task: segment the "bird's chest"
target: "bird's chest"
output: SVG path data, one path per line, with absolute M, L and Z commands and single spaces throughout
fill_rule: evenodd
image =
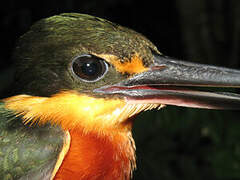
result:
M 131 134 L 113 136 L 108 138 L 104 137 L 104 138 L 97 136 L 93 134 L 86 134 L 80 133 L 76 131 L 70 131 L 71 139 L 71 143 L 69 151 L 66 156 L 58 172 L 55 177 L 55 180 L 63 180 L 68 179 L 75 180 L 73 179 L 96 180 L 100 179 L 103 180 L 113 180 L 111 179 L 119 180 L 130 179 L 131 172 L 135 167 L 135 154 L 134 143 L 131 137 Z

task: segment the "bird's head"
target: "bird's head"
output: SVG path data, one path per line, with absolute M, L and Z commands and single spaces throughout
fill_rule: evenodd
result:
M 240 97 L 236 95 L 189 90 L 186 86 L 240 87 L 240 71 L 192 63 L 176 60 L 162 55 L 150 41 L 140 34 L 129 29 L 99 18 L 87 15 L 72 14 L 62 14 L 41 20 L 32 26 L 30 30 L 20 38 L 13 57 L 17 63 L 15 94 L 21 94 L 4 100 L 8 107 L 23 117 L 25 123 L 37 123 L 41 124 L 50 123 L 59 125 L 66 129 L 82 128 L 86 131 L 97 131 L 102 133 L 113 132 L 112 130 L 128 131 L 131 126 L 131 121 L 126 120 L 141 111 L 163 107 L 165 104 L 204 108 L 240 108 Z

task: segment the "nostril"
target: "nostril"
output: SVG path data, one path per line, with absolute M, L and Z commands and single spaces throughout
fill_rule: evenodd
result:
M 151 70 L 161 70 L 166 68 L 166 65 L 161 65 L 159 66 L 158 64 L 157 66 L 153 66 L 152 65 Z

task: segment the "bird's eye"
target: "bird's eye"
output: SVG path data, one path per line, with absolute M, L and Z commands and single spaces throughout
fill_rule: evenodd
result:
M 98 57 L 91 55 L 86 54 L 86 55 L 79 56 L 74 59 L 72 63 L 72 67 L 71 68 L 73 73 L 83 81 L 90 82 L 95 82 L 99 80 L 104 77 L 104 76 L 108 70 L 108 64 L 102 59 Z

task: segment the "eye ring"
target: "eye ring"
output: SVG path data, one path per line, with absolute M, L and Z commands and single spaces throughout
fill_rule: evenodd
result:
M 82 81 L 87 82 L 96 82 L 103 78 L 108 71 L 109 64 L 103 59 L 93 55 L 89 54 L 84 54 L 79 56 L 78 56 L 73 59 L 70 67 L 71 71 L 74 76 Z

